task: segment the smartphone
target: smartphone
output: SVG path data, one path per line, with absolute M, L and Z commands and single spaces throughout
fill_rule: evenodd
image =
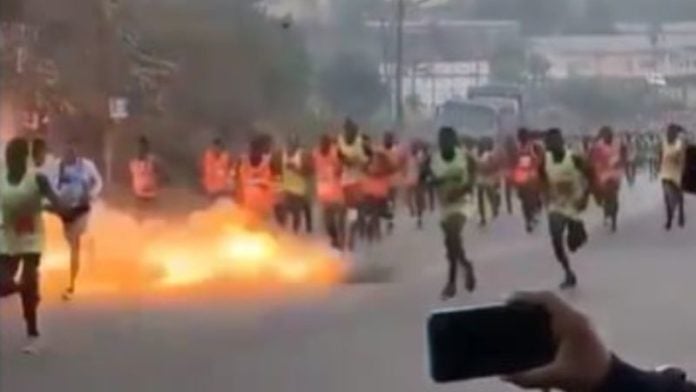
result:
M 443 383 L 510 374 L 549 364 L 554 358 L 556 350 L 548 312 L 541 306 L 509 304 L 439 311 L 433 312 L 427 321 L 427 338 L 431 378 L 438 383 Z

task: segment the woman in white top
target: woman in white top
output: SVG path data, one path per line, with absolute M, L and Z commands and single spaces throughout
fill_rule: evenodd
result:
M 72 211 L 69 218 L 63 218 L 64 235 L 70 249 L 70 262 L 71 268 L 70 283 L 63 296 L 65 300 L 71 299 L 74 294 L 76 286 L 76 281 L 80 268 L 80 259 L 82 239 L 87 229 L 92 202 L 100 195 L 103 187 L 103 181 L 94 163 L 90 160 L 81 156 L 78 151 L 78 144 L 76 140 L 70 140 L 66 145 L 63 155 L 58 162 L 56 170 L 56 177 L 52 179 L 52 184 L 62 204 Z
M 684 199 L 681 186 L 682 176 L 684 169 L 686 153 L 686 144 L 681 136 L 684 130 L 681 126 L 674 124 L 670 124 L 667 129 L 667 133 L 662 143 L 660 155 L 660 176 L 663 186 L 666 214 L 665 230 L 671 230 L 675 211 L 678 213 L 678 223 L 680 227 L 684 227 L 685 223 L 684 204 Z

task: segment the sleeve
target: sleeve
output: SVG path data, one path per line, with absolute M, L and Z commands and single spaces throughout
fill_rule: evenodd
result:
M 90 194 L 90 198 L 93 200 L 97 198 L 101 193 L 103 189 L 103 180 L 101 175 L 95 165 L 91 160 L 85 160 L 86 168 L 91 181 Z
M 609 373 L 602 384 L 595 392 L 696 392 L 696 385 L 691 382 L 687 381 L 683 374 L 677 371 L 653 372 L 641 370 L 626 363 L 614 356 Z

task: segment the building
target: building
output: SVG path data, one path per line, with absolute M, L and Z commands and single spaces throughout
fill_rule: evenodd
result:
M 418 19 L 404 21 L 403 84 L 403 99 L 414 98 L 421 103 L 423 109 L 433 113 L 437 107 L 449 99 L 459 97 L 465 97 L 469 87 L 487 83 L 489 76 L 489 57 L 503 43 L 520 40 L 520 26 L 518 22 L 503 20 L 444 20 Z M 395 90 L 395 32 L 392 24 L 385 20 L 365 22 L 374 34 L 375 42 L 381 43 L 383 56 L 381 70 L 384 81 L 390 85 L 393 94 Z
M 653 80 L 657 77 L 672 78 L 696 75 L 696 31 L 694 32 L 681 32 L 677 34 L 661 34 L 658 40 L 654 41 L 648 33 L 630 33 L 624 34 L 541 37 L 529 39 L 529 50 L 544 57 L 550 62 L 549 77 L 559 79 L 574 77 L 602 77 Z
M 462 61 L 460 62 L 424 62 L 405 68 L 403 79 L 403 90 L 405 98 L 415 98 L 427 112 L 434 113 L 436 108 L 448 100 L 455 98 L 465 99 L 468 88 L 488 83 L 489 77 L 489 64 L 485 61 Z M 383 69 L 382 76 L 387 78 Z
M 271 15 L 278 17 L 290 16 L 295 20 L 302 22 L 311 22 L 324 23 L 330 18 L 330 6 L 331 0 L 263 0 L 260 5 Z

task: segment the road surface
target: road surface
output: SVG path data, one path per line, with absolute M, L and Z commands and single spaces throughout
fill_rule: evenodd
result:
M 310 295 L 290 295 L 253 301 L 228 298 L 161 300 L 145 297 L 137 301 L 81 298 L 69 305 L 49 300 L 42 310 L 48 346 L 40 357 L 27 357 L 17 352 L 23 336 L 17 300 L 3 301 L 0 307 L 0 391 L 19 392 L 66 391 L 82 392 L 223 391 L 247 392 L 306 391 L 338 392 L 507 391 L 515 389 L 495 379 L 436 387 L 425 373 L 424 321 L 429 311 L 443 305 L 438 298 L 446 268 L 436 216 L 430 216 L 425 231 L 416 231 L 411 221 L 402 217 L 393 236 L 364 256 L 393 269 L 389 280 L 381 283 L 345 285 Z M 591 314 L 611 347 L 631 362 L 647 367 L 665 363 L 680 364 L 696 375 L 696 350 L 691 343 L 696 337 L 696 286 L 692 285 L 696 272 L 696 225 L 665 234 L 659 185 L 642 180 L 635 189 L 626 189 L 619 232 L 611 236 L 599 222 L 599 210 L 593 209 L 586 214 L 590 229 L 590 244 L 572 259 L 580 280 L 580 287 L 566 297 Z M 465 237 L 478 272 L 480 288 L 474 295 L 463 294 L 447 306 L 479 304 L 499 300 L 514 289 L 555 288 L 563 276 L 553 258 L 544 227 L 532 236 L 524 234 L 519 216 L 504 216 L 484 231 L 470 225 Z M 696 202 L 687 199 L 687 216 L 696 218 Z

